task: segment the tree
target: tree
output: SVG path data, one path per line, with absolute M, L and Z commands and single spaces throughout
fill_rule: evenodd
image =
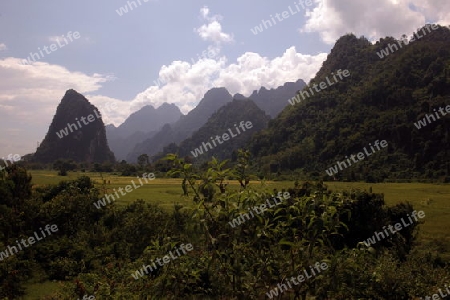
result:
M 149 164 L 149 156 L 146 154 L 141 154 L 140 156 L 139 154 L 138 160 L 137 158 L 138 163 L 142 170 L 143 169 L 145 168 L 143 167 Z
M 76 169 L 77 165 L 71 160 L 71 161 L 62 160 L 58 159 L 53 165 L 53 168 L 58 171 L 58 175 L 61 176 L 67 176 L 67 171 L 71 171 Z

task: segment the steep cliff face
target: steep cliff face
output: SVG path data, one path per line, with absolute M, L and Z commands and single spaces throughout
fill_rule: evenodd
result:
M 77 162 L 111 162 L 115 161 L 114 155 L 110 150 L 107 141 L 104 124 L 102 120 L 101 115 L 97 108 L 93 105 L 82 95 L 72 89 L 67 91 L 58 106 L 54 117 L 47 133 L 43 141 L 34 155 L 34 160 L 43 163 L 50 163 L 58 159 L 72 159 Z

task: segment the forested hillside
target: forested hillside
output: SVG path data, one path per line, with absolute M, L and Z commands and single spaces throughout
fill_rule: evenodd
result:
M 181 156 L 192 156 L 196 163 L 209 160 L 213 156 L 220 159 L 227 159 L 233 156 L 237 158 L 237 150 L 245 145 L 253 135 L 266 127 L 270 117 L 263 112 L 252 100 L 234 100 L 220 108 L 217 112 L 212 115 L 205 124 L 189 138 L 185 140 L 178 146 L 172 144 L 166 147 L 162 153 L 154 157 L 158 159 L 169 153 L 177 153 Z M 226 141 L 222 140 L 212 142 L 211 137 L 216 138 L 217 134 L 220 138 L 224 133 L 229 135 L 229 140 Z M 251 122 L 252 127 L 249 129 L 239 127 L 241 122 Z M 195 152 L 196 148 L 200 148 L 203 153 Z M 207 151 L 203 148 L 203 143 L 207 146 Z M 205 144 L 209 143 L 211 147 Z
M 339 69 L 350 71 L 350 76 L 293 105 L 289 105 L 277 118 L 269 122 L 268 129 L 255 136 L 251 144 L 251 151 L 257 157 L 263 173 L 301 169 L 307 173 L 320 177 L 330 178 L 325 171 L 329 167 L 362 150 L 377 140 L 387 140 L 388 147 L 368 158 L 338 172 L 334 177 L 340 179 L 377 181 L 387 178 L 399 179 L 416 177 L 449 181 L 450 169 L 449 154 L 450 136 L 450 116 L 445 117 L 439 113 L 440 119 L 433 121 L 419 129 L 414 124 L 426 116 L 450 104 L 450 29 L 442 27 L 436 30 L 421 29 L 422 38 L 403 46 L 396 51 L 381 59 L 377 53 L 391 44 L 399 44 L 394 38 L 381 39 L 373 46 L 365 37 L 358 38 L 351 34 L 342 37 L 338 40 L 321 69 L 305 90 L 313 85 L 324 81 Z M 426 30 L 427 34 L 423 36 L 422 30 Z

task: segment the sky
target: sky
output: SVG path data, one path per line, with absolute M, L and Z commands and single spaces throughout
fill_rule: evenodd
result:
M 240 93 L 246 96 L 262 87 L 275 88 L 287 82 L 302 79 L 308 83 L 320 68 L 338 38 L 348 33 L 366 37 L 373 42 L 389 35 L 399 39 L 403 33 L 409 35 L 427 23 L 450 24 L 450 0 L 444 0 L 247 0 L 243 1 L 175 0 L 79 0 L 75 1 L 63 0 L 0 0 L 0 158 L 10 154 L 24 155 L 35 152 L 37 145 L 43 140 L 60 101 L 68 89 L 75 89 L 100 109 L 105 124 L 119 125 L 132 113 L 146 105 L 158 107 L 165 102 L 176 104 L 184 114 L 196 106 L 206 92 L 213 87 L 226 87 L 231 94 Z

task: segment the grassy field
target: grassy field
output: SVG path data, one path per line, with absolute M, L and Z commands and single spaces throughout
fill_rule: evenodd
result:
M 27 293 L 24 297 L 23 299 L 26 300 L 36 300 L 41 299 L 45 296 L 51 295 L 53 293 L 62 290 L 62 282 L 46 281 L 45 282 L 35 283 L 31 283 L 26 286 L 26 289 Z
M 386 205 L 393 205 L 400 202 L 409 201 L 416 210 L 423 210 L 426 215 L 424 222 L 420 227 L 419 240 L 425 249 L 429 243 L 441 245 L 442 253 L 445 259 L 450 259 L 450 184 L 395 183 L 374 183 L 326 182 L 330 190 L 337 191 L 356 189 L 367 190 L 371 187 L 374 193 L 384 193 Z M 193 202 L 188 198 L 182 196 L 181 179 L 160 179 L 156 178 L 143 186 L 119 198 L 115 203 L 119 206 L 123 206 L 137 199 L 142 199 L 147 202 L 160 205 L 163 209 L 171 210 L 175 203 L 191 206 Z M 57 172 L 45 171 L 30 171 L 33 177 L 33 183 L 35 187 L 51 184 L 56 184 L 63 180 L 73 180 L 85 174 L 95 181 L 97 187 L 102 190 L 102 181 L 106 180 L 107 193 L 112 193 L 119 188 L 131 184 L 131 179 L 138 183 L 137 177 L 127 177 L 108 174 L 103 174 L 103 180 L 99 173 L 93 173 L 69 172 L 66 177 L 57 176 Z M 29 300 L 38 299 L 43 295 L 56 290 L 60 287 L 60 283 L 46 282 L 37 284 L 30 284 L 26 289 L 31 293 L 23 299 Z M 280 189 L 293 187 L 293 182 L 284 181 L 280 182 L 265 182 L 270 191 L 274 188 Z M 235 181 L 229 181 L 230 186 L 238 188 L 239 184 Z M 261 186 L 261 182 L 250 182 L 254 187 Z M 428 198 L 432 200 L 427 202 Z
M 386 205 L 393 205 L 400 202 L 410 201 L 417 210 L 422 210 L 426 213 L 425 222 L 421 227 L 421 239 L 427 240 L 432 239 L 439 239 L 445 244 L 450 245 L 450 184 L 399 183 L 376 183 L 342 182 L 326 182 L 329 188 L 336 191 L 356 189 L 368 190 L 371 186 L 374 193 L 384 193 Z M 123 206 L 137 199 L 142 199 L 149 203 L 158 204 L 163 208 L 168 210 L 172 209 L 175 203 L 182 204 L 186 206 L 192 205 L 192 201 L 188 198 L 182 196 L 181 179 L 160 179 L 156 178 L 143 186 L 119 198 L 115 203 L 119 206 Z M 98 187 L 102 188 L 102 179 L 99 173 L 91 173 L 71 172 L 65 177 L 57 176 L 56 172 L 46 171 L 31 171 L 34 187 L 49 184 L 55 184 L 63 180 L 72 180 L 82 175 L 86 175 L 90 177 L 96 182 Z M 131 184 L 131 179 L 138 183 L 137 177 L 129 177 L 107 174 L 103 174 L 103 178 L 106 182 L 107 193 L 114 193 L 114 189 Z M 278 182 L 265 182 L 270 189 L 275 188 L 279 189 L 293 187 L 293 183 L 288 181 Z M 238 188 L 238 182 L 230 180 L 230 185 Z M 260 186 L 260 182 L 252 182 L 252 186 Z M 428 205 L 426 199 L 432 200 Z

